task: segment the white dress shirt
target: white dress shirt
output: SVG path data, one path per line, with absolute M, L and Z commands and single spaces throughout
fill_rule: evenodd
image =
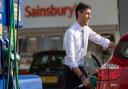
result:
M 80 66 L 84 66 L 84 56 L 85 56 L 87 51 L 88 41 L 89 40 L 93 41 L 93 42 L 102 46 L 103 46 L 104 49 L 108 48 L 110 41 L 108 39 L 104 38 L 98 34 L 93 31 L 89 26 L 87 26 L 81 27 L 77 22 L 74 24 L 66 31 L 64 39 L 64 48 L 66 52 L 65 60 L 65 64 L 69 66 L 71 68 L 72 68 Z M 84 32 L 84 46 L 81 45 L 83 44 L 82 37 L 82 29 Z

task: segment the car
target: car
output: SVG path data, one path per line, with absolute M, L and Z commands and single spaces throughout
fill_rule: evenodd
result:
M 128 33 L 124 35 L 120 38 L 120 39 L 116 47 L 113 52 L 113 54 L 107 62 L 101 66 L 101 67 L 98 71 L 98 78 L 97 85 L 97 89 L 128 89 Z
M 64 69 L 68 66 L 64 65 L 64 58 L 66 54 L 64 50 L 47 50 L 49 51 L 45 51 L 39 52 L 35 54 L 34 54 L 32 63 L 30 67 L 30 73 L 38 75 L 41 77 L 43 86 L 43 89 L 64 89 L 65 84 Z M 97 69 L 101 66 L 99 61 L 98 60 L 93 54 L 89 53 L 86 57 L 87 61 L 87 66 L 88 66 L 87 68 L 89 77 L 91 75 L 95 75 L 96 77 L 97 73 Z M 94 71 L 95 69 L 95 73 Z

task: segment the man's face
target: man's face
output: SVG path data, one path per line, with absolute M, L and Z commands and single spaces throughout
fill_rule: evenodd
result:
M 88 25 L 89 21 L 91 18 L 91 9 L 86 9 L 84 10 L 80 13 L 80 17 L 81 21 L 84 25 Z

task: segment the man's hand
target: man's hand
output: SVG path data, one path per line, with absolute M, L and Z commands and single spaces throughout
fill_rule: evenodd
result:
M 88 78 L 84 78 L 84 80 L 82 80 L 83 83 L 86 88 L 87 89 L 93 89 L 92 85 L 91 84 L 89 79 Z
M 84 78 L 84 80 L 82 80 L 83 83 L 85 87 L 90 84 L 90 80 L 88 78 Z
M 109 48 L 114 49 L 115 49 L 116 45 L 115 43 L 111 42 L 110 41 Z
M 88 87 L 85 89 L 94 89 L 92 87 L 89 79 L 84 76 L 86 75 L 83 75 L 83 74 L 79 68 L 77 67 L 71 69 L 77 74 L 77 75 L 81 80 L 85 87 Z

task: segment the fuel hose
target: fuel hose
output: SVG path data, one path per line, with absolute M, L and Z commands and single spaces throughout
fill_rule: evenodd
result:
M 6 89 L 9 89 L 9 83 L 11 71 L 11 56 L 10 55 L 12 50 L 13 50 L 14 56 L 14 71 L 13 69 L 14 73 L 14 75 L 16 82 L 15 80 L 16 87 L 14 88 L 19 89 L 20 89 L 20 87 L 18 77 L 18 61 L 16 57 L 17 46 L 15 45 L 17 44 L 16 40 L 17 36 L 16 38 L 17 31 L 16 33 L 17 28 L 16 30 L 15 26 L 14 11 L 14 0 L 10 0 L 10 19 L 9 23 L 10 21 L 9 28 L 9 43 L 8 58 L 8 67 L 7 78 Z M 17 6 L 18 8 L 20 7 L 18 6 Z

